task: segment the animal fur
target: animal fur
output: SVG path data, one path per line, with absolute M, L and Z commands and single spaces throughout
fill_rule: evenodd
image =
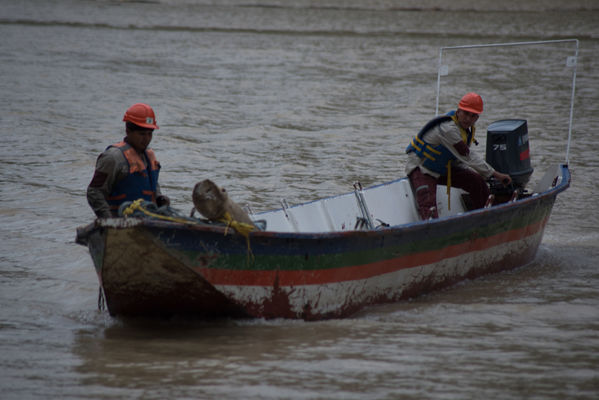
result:
M 209 179 L 205 179 L 194 186 L 192 197 L 195 209 L 206 218 L 210 220 L 217 221 L 223 219 L 226 212 L 229 213 L 233 220 L 253 225 L 253 222 L 245 211 L 238 205 L 230 199 L 225 189 L 219 187 Z

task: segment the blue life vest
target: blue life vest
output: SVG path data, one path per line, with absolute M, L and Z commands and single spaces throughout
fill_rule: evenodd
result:
M 116 147 L 120 149 L 124 156 L 129 166 L 129 174 L 123 179 L 115 184 L 111 193 L 107 199 L 112 212 L 116 212 L 121 204 L 126 201 L 134 201 L 140 198 L 149 201 L 156 202 L 156 190 L 160 168 L 160 166 L 152 149 L 147 149 L 144 154 L 147 161 L 147 168 L 142 159 L 135 149 L 127 143 L 123 141 L 107 147 Z
M 424 161 L 422 165 L 426 168 L 443 176 L 448 174 L 447 166 L 449 162 L 456 159 L 452 152 L 441 144 L 433 146 L 423 140 L 424 135 L 432 129 L 445 122 L 453 120 L 459 128 L 462 138 L 465 143 L 469 147 L 473 140 L 475 127 L 468 131 L 459 126 L 455 111 L 451 111 L 445 115 L 436 117 L 427 123 L 413 139 L 406 149 L 406 153 L 413 152 Z

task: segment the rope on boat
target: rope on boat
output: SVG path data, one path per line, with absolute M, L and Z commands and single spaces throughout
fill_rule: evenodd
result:
M 193 223 L 198 224 L 202 222 L 194 219 L 183 217 L 178 215 L 174 210 L 170 209 L 170 213 L 176 215 L 173 216 L 162 214 L 148 210 L 148 204 L 155 207 L 157 212 L 158 210 L 153 203 L 145 201 L 146 200 L 140 198 L 134 201 L 122 210 L 122 216 L 126 217 L 130 216 L 134 216 L 134 212 L 138 211 L 145 215 L 155 218 L 169 221 L 173 222 L 184 223 Z
M 98 310 L 100 311 L 104 311 L 105 309 L 105 298 L 102 286 L 99 286 L 98 301 Z
M 451 164 L 451 160 L 448 160 L 447 167 L 447 179 L 446 190 L 447 194 L 448 210 L 450 210 L 451 192 L 451 169 L 452 165 Z
M 174 210 L 167 206 L 165 210 L 160 210 L 155 204 L 140 198 L 128 204 L 124 202 L 119 212 L 123 217 L 136 216 L 145 216 L 173 222 L 188 224 L 207 224 L 207 223 L 194 218 L 181 216 Z M 240 234 L 245 237 L 247 246 L 247 260 L 249 265 L 250 260 L 255 259 L 251 249 L 249 235 L 253 230 L 258 229 L 253 225 L 234 220 L 227 211 L 224 215 L 218 222 L 225 223 L 225 230 L 224 235 L 226 236 L 230 227 Z M 150 210 L 147 208 L 154 208 L 156 212 Z M 167 213 L 172 215 L 165 215 Z
M 234 220 L 231 215 L 226 211 L 220 221 L 226 224 L 225 235 L 226 236 L 229 227 L 231 227 L 237 231 L 240 234 L 245 237 L 247 246 L 247 261 L 249 266 L 250 260 L 254 261 L 254 256 L 251 249 L 249 236 L 250 232 L 256 229 L 255 226 L 245 223 Z

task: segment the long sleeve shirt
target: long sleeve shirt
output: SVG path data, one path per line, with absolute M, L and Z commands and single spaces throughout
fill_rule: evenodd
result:
M 471 151 L 458 151 L 458 148 L 467 148 L 462 139 L 460 131 L 457 125 L 452 121 L 448 121 L 440 124 L 430 130 L 424 135 L 423 140 L 433 146 L 442 145 L 450 151 L 457 159 L 451 162 L 454 167 L 463 168 L 467 167 L 472 169 L 485 178 L 489 178 L 493 174 L 494 170 L 478 153 Z M 419 166 L 422 172 L 437 178 L 441 175 L 426 168 L 422 165 L 424 161 L 413 152 L 409 152 L 405 170 L 407 176 L 412 171 Z
M 87 201 L 98 218 L 105 218 L 115 216 L 111 213 L 107 198 L 113 191 L 114 185 L 126 177 L 129 173 L 129 165 L 121 150 L 115 147 L 111 147 L 100 154 L 96 162 L 94 176 L 87 189 Z M 156 188 L 156 197 L 161 194 L 159 185 L 157 183 Z M 146 157 L 142 157 L 143 163 L 147 163 Z

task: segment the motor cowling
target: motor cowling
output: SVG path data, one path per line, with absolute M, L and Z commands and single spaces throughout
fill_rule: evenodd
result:
M 487 127 L 486 158 L 486 162 L 492 166 L 497 171 L 511 175 L 513 188 L 522 192 L 531 177 L 533 170 L 531 166 L 529 143 L 527 125 L 527 121 L 519 119 L 506 119 L 493 122 Z

